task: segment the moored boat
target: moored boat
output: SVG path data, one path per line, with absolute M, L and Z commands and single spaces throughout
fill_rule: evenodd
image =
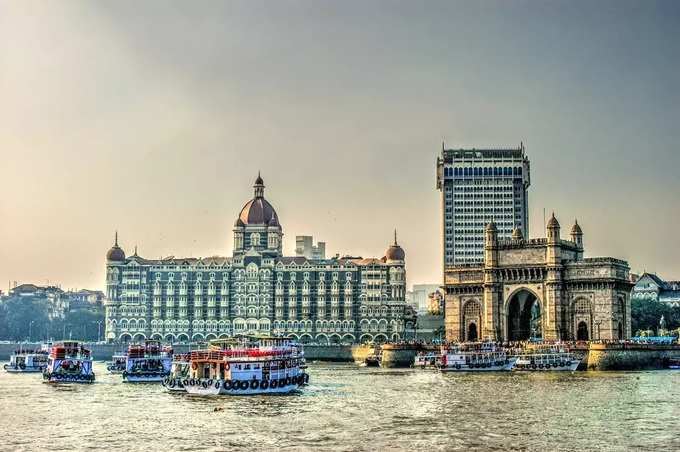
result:
M 673 358 L 669 360 L 668 367 L 669 369 L 680 370 L 680 358 Z
M 162 382 L 168 391 L 173 392 L 185 392 L 185 382 L 188 383 L 190 364 L 190 353 L 185 354 L 174 354 L 170 372 L 170 373 Z
M 304 353 L 301 345 L 287 338 L 273 337 L 244 337 L 235 339 L 212 341 L 207 349 L 192 351 L 190 374 L 184 385 L 188 394 L 195 395 L 234 395 L 279 394 L 289 393 L 308 383 L 310 377 L 301 368 L 304 364 Z
M 442 351 L 440 361 L 437 366 L 441 372 L 471 372 L 508 371 L 512 369 L 517 359 L 516 357 L 510 357 L 504 349 L 491 342 L 483 342 L 481 343 L 464 343 L 451 345 L 442 347 Z
M 413 367 L 417 368 L 426 369 L 437 369 L 441 362 L 441 354 L 432 350 L 427 352 L 421 352 L 416 355 L 414 359 Z
M 44 348 L 39 350 L 16 350 L 15 353 L 10 356 L 10 362 L 4 365 L 4 370 L 11 373 L 32 373 L 41 372 L 48 366 L 48 350 Z
M 536 346 L 528 348 L 517 354 L 517 361 L 513 369 L 515 371 L 575 371 L 578 367 L 581 361 L 578 357 L 564 348 L 558 345 L 545 345 L 543 346 Z
M 157 340 L 147 340 L 142 344 L 133 344 L 129 346 L 126 358 L 125 370 L 122 372 L 123 382 L 162 382 L 164 378 L 170 374 L 173 354 L 172 348 L 168 346 L 164 347 Z
M 110 374 L 121 374 L 126 370 L 126 365 L 127 355 L 122 353 L 118 353 L 113 355 L 111 361 L 106 363 L 106 368 Z
M 43 379 L 49 383 L 93 383 L 95 379 L 95 375 L 93 371 L 91 353 L 77 341 L 65 341 L 52 345 L 49 355 L 47 368 L 43 371 Z

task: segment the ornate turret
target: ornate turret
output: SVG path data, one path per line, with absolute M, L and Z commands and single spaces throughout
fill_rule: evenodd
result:
M 512 233 L 512 239 L 515 240 L 520 241 L 524 239 L 523 233 L 519 227 L 515 227 Z
M 125 253 L 123 249 L 118 245 L 118 236 L 116 230 L 115 235 L 114 244 L 112 248 L 108 251 L 106 256 L 108 262 L 123 262 L 125 259 Z
M 577 256 L 577 260 L 581 260 L 583 257 L 583 233 L 581 228 L 576 219 L 574 224 L 571 230 L 571 235 L 572 241 L 576 244 L 579 249 Z
M 486 225 L 485 232 L 485 267 L 495 267 L 498 261 L 497 256 L 498 232 L 495 222 L 493 220 Z
M 398 245 L 397 240 L 397 233 L 395 228 L 394 235 L 394 243 L 387 250 L 385 254 L 386 261 L 405 261 L 405 253 L 403 249 Z
M 559 241 L 560 237 L 560 225 L 555 216 L 554 212 L 553 212 L 549 221 L 547 225 L 547 238 L 549 242 L 555 242 Z
M 264 198 L 264 192 L 265 184 L 259 172 L 253 186 L 254 192 L 253 198 L 247 202 L 241 210 L 234 226 L 234 255 L 243 254 L 252 249 L 258 252 L 269 256 L 280 255 L 283 233 L 275 208 Z

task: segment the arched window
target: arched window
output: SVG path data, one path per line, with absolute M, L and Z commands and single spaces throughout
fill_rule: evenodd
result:
M 260 234 L 258 233 L 252 233 L 250 236 L 251 242 L 251 246 L 260 246 Z

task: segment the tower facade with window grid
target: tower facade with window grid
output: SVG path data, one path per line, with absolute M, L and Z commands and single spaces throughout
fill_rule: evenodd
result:
M 516 228 L 524 237 L 528 237 L 528 188 L 530 184 L 530 166 L 523 144 L 516 148 L 492 149 L 448 149 L 442 144 L 441 154 L 437 160 L 437 188 L 441 193 L 442 216 L 443 258 L 444 269 L 449 266 L 482 263 L 484 258 L 484 226 L 493 220 L 497 225 L 500 238 L 510 238 Z

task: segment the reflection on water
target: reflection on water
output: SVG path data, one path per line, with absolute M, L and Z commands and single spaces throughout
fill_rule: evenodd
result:
M 430 371 L 359 368 L 350 364 L 310 364 L 311 384 L 301 393 L 284 396 L 267 396 L 204 398 L 165 393 L 159 384 L 122 384 L 119 376 L 107 375 L 103 363 L 96 363 L 97 382 L 92 385 L 43 385 L 40 375 L 0 374 L 0 432 L 4 432 L 0 450 L 40 449 L 61 450 L 124 449 L 131 450 L 270 449 L 359 450 L 403 449 L 568 450 L 608 450 L 655 449 L 680 450 L 680 372 L 667 371 L 627 373 L 526 373 L 442 374 Z

